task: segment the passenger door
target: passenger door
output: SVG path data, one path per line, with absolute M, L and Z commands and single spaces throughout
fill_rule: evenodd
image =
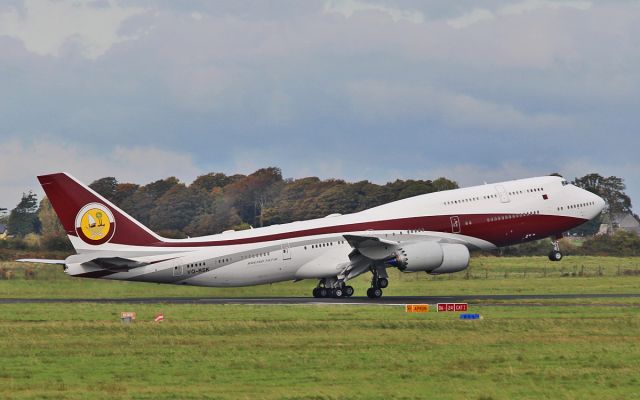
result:
M 291 252 L 290 245 L 288 242 L 281 244 L 282 252 L 282 257 L 283 261 L 291 260 Z
M 461 227 L 460 220 L 458 216 L 452 216 L 451 218 L 450 216 L 451 223 L 452 233 L 460 233 L 461 231 Z
M 506 203 L 510 202 L 510 199 L 508 194 L 506 190 L 503 185 L 496 185 L 495 188 L 500 200 L 502 203 Z

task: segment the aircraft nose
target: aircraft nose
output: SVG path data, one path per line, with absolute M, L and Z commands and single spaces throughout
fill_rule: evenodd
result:
M 588 192 L 588 197 L 589 201 L 593 203 L 593 206 L 591 206 L 590 211 L 590 218 L 594 218 L 595 217 L 603 211 L 606 205 L 606 203 L 604 199 L 594 193 Z
M 606 205 L 606 203 L 604 199 L 594 194 L 596 207 L 597 209 L 597 213 L 599 213 L 603 211 Z

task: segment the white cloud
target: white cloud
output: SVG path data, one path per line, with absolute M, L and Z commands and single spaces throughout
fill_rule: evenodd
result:
M 446 21 L 452 28 L 460 29 L 484 20 L 489 20 L 495 18 L 495 15 L 491 11 L 484 9 L 480 9 L 476 8 L 470 12 L 459 17 L 453 18 Z
M 114 176 L 121 182 L 130 182 L 143 184 L 170 176 L 175 176 L 188 184 L 203 171 L 195 165 L 191 156 L 187 154 L 150 147 L 118 147 L 111 149 L 98 146 L 87 148 L 64 143 L 50 139 L 42 139 L 28 144 L 18 140 L 11 140 L 0 142 L 0 208 L 13 208 L 18 203 L 21 193 L 32 190 L 42 196 L 42 191 L 35 176 L 58 172 L 67 172 L 87 184 L 97 179 L 108 176 Z
M 546 113 L 528 114 L 509 104 L 502 104 L 477 98 L 463 93 L 452 93 L 445 90 L 436 89 L 428 85 L 410 85 L 400 82 L 368 81 L 353 81 L 348 87 L 348 92 L 354 112 L 362 118 L 371 121 L 387 121 L 413 119 L 418 120 L 435 120 L 444 123 L 451 128 L 487 129 L 498 130 L 505 133 L 537 131 L 553 133 L 553 129 L 566 129 L 572 126 L 572 122 L 568 117 Z
M 99 5 L 94 2 L 67 0 L 56 1 L 24 0 L 24 13 L 14 8 L 8 10 L 0 15 L 0 34 L 21 40 L 29 51 L 39 55 L 59 55 L 64 46 L 70 44 L 79 47 L 82 55 L 90 59 L 95 59 L 105 53 L 116 43 L 123 41 L 137 38 L 137 35 L 129 36 L 124 36 L 119 33 L 120 25 L 128 19 L 145 11 L 144 9 L 136 7 L 121 6 L 113 0 L 108 1 L 107 5 Z
M 458 17 L 447 20 L 447 24 L 452 27 L 457 29 L 461 29 L 477 23 L 483 21 L 491 20 L 501 16 L 505 16 L 518 15 L 541 9 L 554 9 L 567 8 L 579 10 L 588 10 L 591 6 L 591 2 L 587 1 L 579 1 L 569 0 L 563 1 L 559 0 L 555 1 L 545 0 L 527 0 L 513 4 L 509 4 L 498 8 L 494 11 L 484 9 L 476 8 L 469 12 Z
M 567 0 L 526 0 L 521 2 L 504 6 L 498 9 L 497 14 L 500 15 L 517 15 L 543 8 L 554 9 L 569 8 L 579 10 L 587 10 L 591 8 L 591 1 Z
M 424 22 L 424 17 L 421 12 L 413 10 L 407 10 L 385 6 L 377 4 L 372 4 L 365 1 L 355 0 L 326 0 L 324 7 L 324 13 L 337 13 L 349 18 L 358 13 L 358 12 L 369 11 L 373 11 L 380 12 L 389 16 L 395 22 L 402 20 L 404 20 L 415 23 L 420 23 Z

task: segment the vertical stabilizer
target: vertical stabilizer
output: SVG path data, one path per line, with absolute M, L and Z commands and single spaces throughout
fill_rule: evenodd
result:
M 162 238 L 157 235 L 100 195 L 65 172 L 47 175 L 39 176 L 38 179 L 72 243 L 78 252 L 91 250 L 112 249 L 117 245 L 140 246 L 152 246 L 162 242 Z

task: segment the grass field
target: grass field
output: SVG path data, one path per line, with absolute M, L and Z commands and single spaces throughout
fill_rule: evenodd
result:
M 640 299 L 544 300 L 550 306 L 472 305 L 470 311 L 482 314 L 482 321 L 461 321 L 455 313 L 406 314 L 400 306 L 336 306 L 324 305 L 280 306 L 127 304 L 0 304 L 0 399 L 106 399 L 123 398 L 146 399 L 478 399 L 640 399 Z M 516 293 L 640 293 L 640 276 L 635 275 L 639 259 L 567 258 L 561 268 L 540 259 L 482 258 L 475 261 L 470 273 L 434 279 L 421 274 L 392 276 L 391 286 L 384 294 L 417 295 Z M 216 289 L 71 279 L 50 268 L 27 280 L 16 270 L 15 279 L 0 281 L 0 297 L 90 297 L 307 295 L 311 283 L 286 283 L 254 288 Z M 120 311 L 136 311 L 138 322 L 126 326 L 119 321 Z M 166 318 L 162 324 L 152 322 L 153 316 L 161 311 Z M 363 279 L 356 284 L 361 289 L 367 285 Z
M 414 295 L 500 294 L 553 293 L 638 293 L 640 286 L 640 258 L 588 257 L 568 257 L 559 263 L 551 263 L 544 257 L 474 257 L 467 272 L 432 277 L 423 273 L 406 274 L 390 268 L 390 287 L 384 290 L 385 295 L 409 296 Z M 0 269 L 11 270 L 14 279 L 0 281 L 0 298 L 84 298 L 200 296 L 238 297 L 255 296 L 309 296 L 314 285 L 314 281 L 290 282 L 242 288 L 209 288 L 74 278 L 65 275 L 60 266 L 42 265 L 33 267 L 28 264 L 9 262 L 0 262 Z M 366 274 L 352 282 L 356 290 L 356 295 L 364 295 L 369 285 L 370 274 Z M 32 270 L 32 279 L 25 279 L 26 270 Z

